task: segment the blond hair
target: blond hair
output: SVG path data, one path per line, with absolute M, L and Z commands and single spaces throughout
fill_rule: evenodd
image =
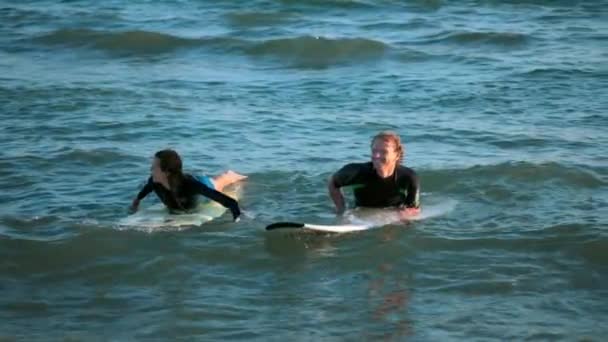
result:
M 383 131 L 373 136 L 371 143 L 372 147 L 377 140 L 388 142 L 393 142 L 395 150 L 398 154 L 397 164 L 402 162 L 404 158 L 405 150 L 405 146 L 401 142 L 401 140 L 398 134 L 392 131 Z

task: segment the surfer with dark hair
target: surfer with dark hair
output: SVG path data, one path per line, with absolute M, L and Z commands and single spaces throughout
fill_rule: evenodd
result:
M 202 195 L 219 203 L 230 210 L 235 221 L 240 217 L 240 209 L 237 201 L 221 192 L 226 186 L 244 179 L 248 178 L 230 170 L 218 176 L 212 178 L 207 176 L 196 178 L 189 174 L 184 174 L 182 170 L 182 159 L 176 151 L 169 149 L 165 149 L 155 153 L 151 167 L 151 174 L 147 183 L 132 202 L 130 209 L 133 212 L 137 211 L 140 201 L 153 191 L 171 212 L 186 212 L 197 207 L 197 195 Z

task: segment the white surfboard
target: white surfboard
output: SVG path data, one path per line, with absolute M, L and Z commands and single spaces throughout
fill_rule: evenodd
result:
M 445 214 L 450 211 L 455 207 L 456 202 L 451 200 L 444 203 L 435 205 L 425 206 L 418 215 L 410 216 L 406 218 L 402 217 L 396 209 L 384 209 L 358 208 L 348 211 L 344 214 L 342 222 L 338 224 L 325 225 L 304 223 L 305 222 L 277 222 L 266 226 L 266 230 L 299 229 L 324 232 L 343 233 L 360 231 L 382 227 L 387 225 L 403 223 L 404 222 L 420 220 Z
M 369 229 L 373 227 L 365 225 L 322 225 L 302 223 L 292 222 L 277 222 L 267 226 L 265 230 L 271 230 L 291 228 L 301 229 L 305 229 L 317 231 L 328 232 L 341 233 L 359 231 Z
M 134 213 L 119 220 L 117 224 L 119 228 L 125 229 L 134 228 L 148 231 L 163 230 L 180 230 L 188 227 L 199 226 L 222 216 L 228 210 L 217 202 L 200 198 L 201 202 L 196 209 L 191 212 L 182 214 L 171 214 L 167 208 L 161 203 L 142 209 Z M 228 191 L 224 191 L 225 194 L 237 200 L 239 199 L 240 191 L 240 187 L 230 187 Z

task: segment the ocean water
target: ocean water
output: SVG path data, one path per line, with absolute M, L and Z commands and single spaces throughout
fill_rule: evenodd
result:
M 604 340 L 608 329 L 608 1 L 478 0 L 462 1 L 434 0 L 386 1 L 377 0 L 155 1 L 81 1 L 4 1 L 0 8 L 0 340 L 46 341 L 165 340 L 381 340 L 402 341 L 495 340 Z M 368 160 L 370 137 L 385 128 L 399 132 L 408 148 L 405 163 L 421 175 L 423 210 L 433 214 L 422 220 L 353 234 L 266 233 L 265 225 L 282 220 L 328 223 L 336 221 L 325 187 L 326 178 L 345 163 Z M 250 175 L 242 188 L 243 220 L 233 224 L 227 215 L 203 226 L 180 230 L 121 229 L 117 223 L 127 215 L 127 207 L 147 177 L 153 152 L 169 147 L 181 152 L 188 172 L 214 174 L 230 169 Z M 154 206 L 159 200 L 149 195 L 141 207 Z

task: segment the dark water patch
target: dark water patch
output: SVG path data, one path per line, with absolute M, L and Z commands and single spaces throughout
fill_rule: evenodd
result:
M 114 149 L 102 149 L 104 148 L 86 150 L 76 148 L 64 153 L 54 156 L 53 159 L 56 162 L 64 161 L 67 163 L 78 163 L 95 167 L 117 162 L 125 161 L 126 162 L 130 162 L 134 159 L 131 155 Z
M 543 229 L 532 231 L 527 231 L 525 234 L 528 236 L 534 236 L 538 237 L 547 236 L 561 236 L 566 237 L 570 236 L 574 237 L 585 234 L 590 233 L 598 233 L 595 231 L 589 232 L 590 227 L 588 225 L 580 223 L 564 223 L 560 224 L 542 228 Z
M 608 71 L 599 69 L 595 70 L 591 68 L 587 69 L 581 69 L 575 68 L 571 69 L 555 68 L 536 68 L 526 72 L 517 75 L 525 77 L 528 79 L 539 79 L 562 80 L 570 81 L 574 78 L 579 79 L 591 78 L 600 80 L 604 78 L 608 78 Z
M 505 280 L 488 280 L 484 281 L 466 281 L 455 284 L 442 286 L 434 290 L 440 293 L 457 293 L 476 296 L 506 295 L 514 292 L 516 286 L 513 281 Z
M 546 14 L 535 17 L 535 21 L 536 20 L 545 24 L 560 24 L 570 22 L 574 19 L 590 19 L 587 15 L 584 16 L 580 13 L 572 11 L 567 11 L 563 12 L 557 11 L 551 11 Z M 579 29 L 589 32 L 593 32 L 592 28 L 584 28 L 581 27 L 574 30 L 579 32 Z M 571 27 L 568 27 L 569 32 Z
M 239 12 L 235 13 L 230 13 L 225 15 L 231 25 L 243 28 L 248 28 L 262 26 L 268 26 L 284 24 L 297 16 L 295 14 L 287 12 Z
M 62 23 L 67 19 L 72 23 L 81 21 L 90 24 L 93 22 L 102 24 L 113 21 L 120 21 L 121 17 L 114 12 L 104 9 L 84 10 L 73 7 L 66 6 L 61 11 L 57 11 L 55 7 L 50 10 L 43 6 L 38 6 L 40 8 L 35 8 L 36 6 L 29 6 L 25 5 L 20 8 L 16 7 L 8 7 L 0 8 L 0 21 L 14 28 L 24 28 L 38 26 L 43 26 L 47 24 L 53 24 Z
M 20 241 L 33 241 L 46 242 L 57 241 L 71 238 L 77 234 L 76 232 L 66 228 L 63 217 L 56 215 L 32 216 L 24 216 L 6 215 L 0 217 L 0 225 L 6 227 L 0 234 L 0 240 L 13 241 L 18 245 Z M 40 202 L 45 198 L 39 197 Z
M 37 166 L 21 162 L 12 158 L 8 158 L 6 159 L 0 159 L 0 177 L 3 181 L 3 190 L 9 190 L 22 189 L 30 186 L 35 183 L 35 178 L 23 171 L 31 171 L 33 167 L 35 170 Z M 5 198 L 0 199 L 0 203 L 7 199 Z
M 582 124 L 590 125 L 595 126 L 603 126 L 608 127 L 608 115 L 600 114 L 589 114 L 591 115 L 586 115 L 579 119 L 578 121 Z
M 9 112 L 0 113 L 5 115 L 12 114 L 21 118 L 30 119 L 42 126 L 50 123 L 49 119 L 66 118 L 66 112 L 78 112 L 88 108 L 109 108 L 114 111 L 117 105 L 109 102 L 118 99 L 126 99 L 136 103 L 149 98 L 147 92 L 134 91 L 128 87 L 118 88 L 114 87 L 94 86 L 88 84 L 67 86 L 63 85 L 16 87 L 0 87 L 0 99 L 7 99 Z M 24 124 L 20 120 L 19 125 Z M 124 102 L 120 105 L 124 107 Z
M 84 84 L 81 86 L 68 86 L 56 84 L 51 86 L 36 86 L 26 87 L 22 86 L 14 87 L 0 87 L 0 95 L 7 98 L 18 97 L 24 97 L 29 100 L 34 101 L 43 98 L 47 102 L 49 97 L 62 98 L 64 97 L 69 98 L 77 96 L 87 97 L 88 96 L 99 98 L 117 96 L 126 96 L 130 97 L 137 96 L 138 93 L 125 88 L 101 87 L 96 87 L 89 84 Z
M 308 211 L 315 208 L 323 210 L 327 204 L 318 202 L 319 195 L 325 197 L 325 193 L 321 193 L 317 191 L 310 191 L 313 189 L 318 189 L 318 182 L 324 182 L 326 177 L 299 172 L 288 172 L 270 171 L 272 172 L 256 173 L 250 174 L 249 177 L 254 181 L 249 184 L 247 191 L 253 193 L 271 193 L 275 196 L 265 198 L 261 201 L 266 208 L 260 215 L 266 215 L 266 213 L 279 213 L 285 217 L 296 215 L 300 215 L 302 211 Z M 282 204 L 286 202 L 291 202 L 290 206 L 286 207 Z M 276 218 L 266 218 L 262 216 L 257 218 L 272 220 Z M 280 182 L 272 181 L 274 180 L 281 180 Z
M 340 38 L 334 39 L 321 37 L 305 36 L 300 37 L 269 40 L 254 45 L 246 49 L 247 53 L 252 56 L 271 56 L 292 65 L 304 67 L 327 67 L 334 64 L 381 58 L 389 48 L 389 46 L 379 41 L 361 38 Z
M 2 165 L 6 172 L 10 172 L 15 173 L 18 169 L 20 173 L 22 170 L 35 171 L 41 171 L 46 172 L 52 167 L 53 163 L 47 157 L 40 155 L 29 153 L 21 153 L 17 156 L 13 156 L 3 161 Z
M 0 219 L 0 224 L 7 226 L 16 230 L 21 230 L 25 231 L 40 228 L 44 228 L 49 225 L 53 225 L 57 223 L 62 219 L 56 216 L 46 216 L 25 218 L 21 217 L 11 216 L 2 216 Z M 6 235 L 3 236 L 6 237 Z
M 4 7 L 0 9 L 0 20 L 6 25 L 13 28 L 21 27 L 35 23 L 38 24 L 58 19 L 57 17 L 49 14 L 43 11 L 39 11 L 31 9 L 26 9 L 10 7 Z
M 439 11 L 447 4 L 443 1 L 439 0 L 413 0 L 411 1 L 403 2 L 397 1 L 383 2 L 382 4 L 384 9 L 388 8 L 394 12 L 401 11 L 408 13 L 410 12 L 417 13 L 431 13 Z
M 493 132 L 485 132 L 481 130 L 474 130 L 450 128 L 446 129 L 437 129 L 432 133 L 424 133 L 413 137 L 414 141 L 434 142 L 439 141 L 449 144 L 463 144 L 463 141 L 471 143 L 476 146 L 487 145 L 498 147 L 506 150 L 526 148 L 551 148 L 556 146 L 556 144 L 572 146 L 578 148 L 588 147 L 593 143 L 582 141 L 565 141 L 551 137 L 534 136 L 527 134 L 497 134 Z M 486 113 L 492 115 L 497 115 L 494 113 Z
M 329 10 L 334 9 L 373 9 L 376 5 L 372 1 L 352 0 L 309 0 L 304 2 L 296 0 L 275 0 L 282 4 L 282 5 L 302 7 L 313 7 L 321 9 Z
M 577 243 L 573 249 L 576 253 L 578 255 L 588 262 L 602 267 L 608 272 L 608 239 L 604 236 L 600 236 L 600 237 L 589 239 L 583 242 Z
M 509 48 L 510 49 L 522 47 L 528 43 L 531 38 L 530 36 L 522 33 L 504 32 L 460 32 L 446 31 L 426 37 L 417 43 L 428 44 L 452 44 L 464 46 L 489 46 Z
M 149 31 L 99 31 L 88 29 L 62 29 L 33 39 L 34 43 L 55 47 L 63 47 L 89 49 L 103 52 L 112 57 L 140 57 L 151 58 L 151 62 L 158 61 L 161 56 L 183 50 L 204 48 L 210 51 L 233 52 L 239 53 L 252 44 L 247 41 L 239 38 L 218 36 L 191 38 L 186 38 L 164 33 Z
M 547 331 L 544 332 L 538 332 L 528 333 L 525 338 L 526 341 L 537 341 L 541 340 L 546 341 L 553 341 L 566 339 L 567 335 L 563 333 L 559 333 Z M 583 338 L 579 341 L 593 341 L 593 339 L 589 339 L 589 340 Z
M 443 60 L 452 63 L 459 63 L 464 65 L 494 69 L 498 65 L 503 63 L 500 59 L 482 55 L 467 55 L 443 54 L 437 56 L 436 55 L 437 59 Z
M 435 59 L 439 59 L 444 56 L 439 56 L 426 53 L 422 51 L 413 49 L 405 48 L 401 48 L 395 52 L 396 59 L 401 62 L 406 63 L 412 63 L 427 62 Z
M 550 146 L 555 144 L 555 141 L 541 137 L 537 137 L 525 135 L 517 135 L 512 137 L 501 139 L 482 137 L 474 140 L 480 140 L 489 144 L 499 147 L 503 149 L 511 149 L 518 150 L 521 148 L 534 148 Z M 584 141 L 577 144 L 585 145 Z
M 91 267 L 105 270 L 97 275 L 110 281 L 111 275 L 110 268 L 115 267 L 125 271 L 129 268 L 128 264 L 130 259 L 140 259 L 151 248 L 159 252 L 167 252 L 175 249 L 172 236 L 164 234 L 151 235 L 134 232 L 121 232 L 110 229 L 83 227 L 70 233 L 58 234 L 44 238 L 37 230 L 32 230 L 30 235 L 24 235 L 11 239 L 0 239 L 2 250 L 13 258 L 13 262 L 9 265 L 4 265 L 3 274 L 8 275 L 9 270 L 13 276 L 24 275 L 59 278 L 66 274 L 88 273 Z M 139 253 L 134 250 L 135 246 L 141 248 Z
M 474 0 L 470 2 L 473 5 L 488 5 L 486 4 L 495 5 L 526 5 L 541 6 L 547 8 L 553 8 L 566 10 L 574 10 L 581 7 L 584 2 L 575 0 L 576 1 L 564 0 Z M 599 0 L 598 4 L 602 2 Z
M 429 28 L 437 27 L 437 24 L 427 19 L 423 18 L 414 18 L 410 20 L 403 22 L 398 22 L 384 21 L 366 24 L 359 26 L 363 29 L 372 31 L 381 30 L 399 31 L 415 29 L 422 28 L 428 29 Z
M 66 169 L 74 168 L 78 165 L 82 166 L 85 165 L 95 167 L 103 166 L 114 163 L 122 163 L 141 162 L 142 156 L 134 156 L 117 149 L 104 148 L 88 149 L 63 147 L 54 151 L 49 151 L 45 154 L 26 154 L 12 157 L 9 161 L 5 161 L 9 167 L 20 170 L 43 170 L 47 172 L 53 168 Z
M 227 52 L 241 53 L 253 44 L 251 42 L 240 38 L 232 37 L 226 37 L 222 36 L 220 37 L 208 37 L 200 39 L 201 45 L 208 49 L 216 51 Z
M 429 253 L 434 252 L 480 250 L 496 251 L 500 250 L 513 252 L 516 251 L 553 252 L 562 253 L 570 251 L 583 251 L 589 254 L 585 257 L 589 257 L 596 262 L 606 262 L 606 256 L 605 248 L 608 243 L 608 238 L 603 237 L 596 240 L 587 242 L 584 237 L 573 236 L 552 236 L 526 237 L 525 235 L 515 234 L 515 236 L 466 238 L 450 238 L 435 236 L 420 236 L 412 237 L 410 243 L 418 249 Z
M 43 300 L 39 301 L 35 300 L 19 300 L 21 301 L 5 303 L 3 306 L 4 310 L 9 312 L 18 313 L 18 316 L 26 317 L 47 316 L 51 310 L 51 306 Z M 1 337 L 0 341 L 4 341 Z M 12 341 L 11 339 L 6 341 Z
M 586 38 L 593 41 L 598 41 L 601 43 L 606 43 L 604 42 L 608 41 L 608 35 L 604 34 L 595 34 L 587 36 L 589 37 Z M 606 56 L 606 54 L 603 54 L 603 56 Z

